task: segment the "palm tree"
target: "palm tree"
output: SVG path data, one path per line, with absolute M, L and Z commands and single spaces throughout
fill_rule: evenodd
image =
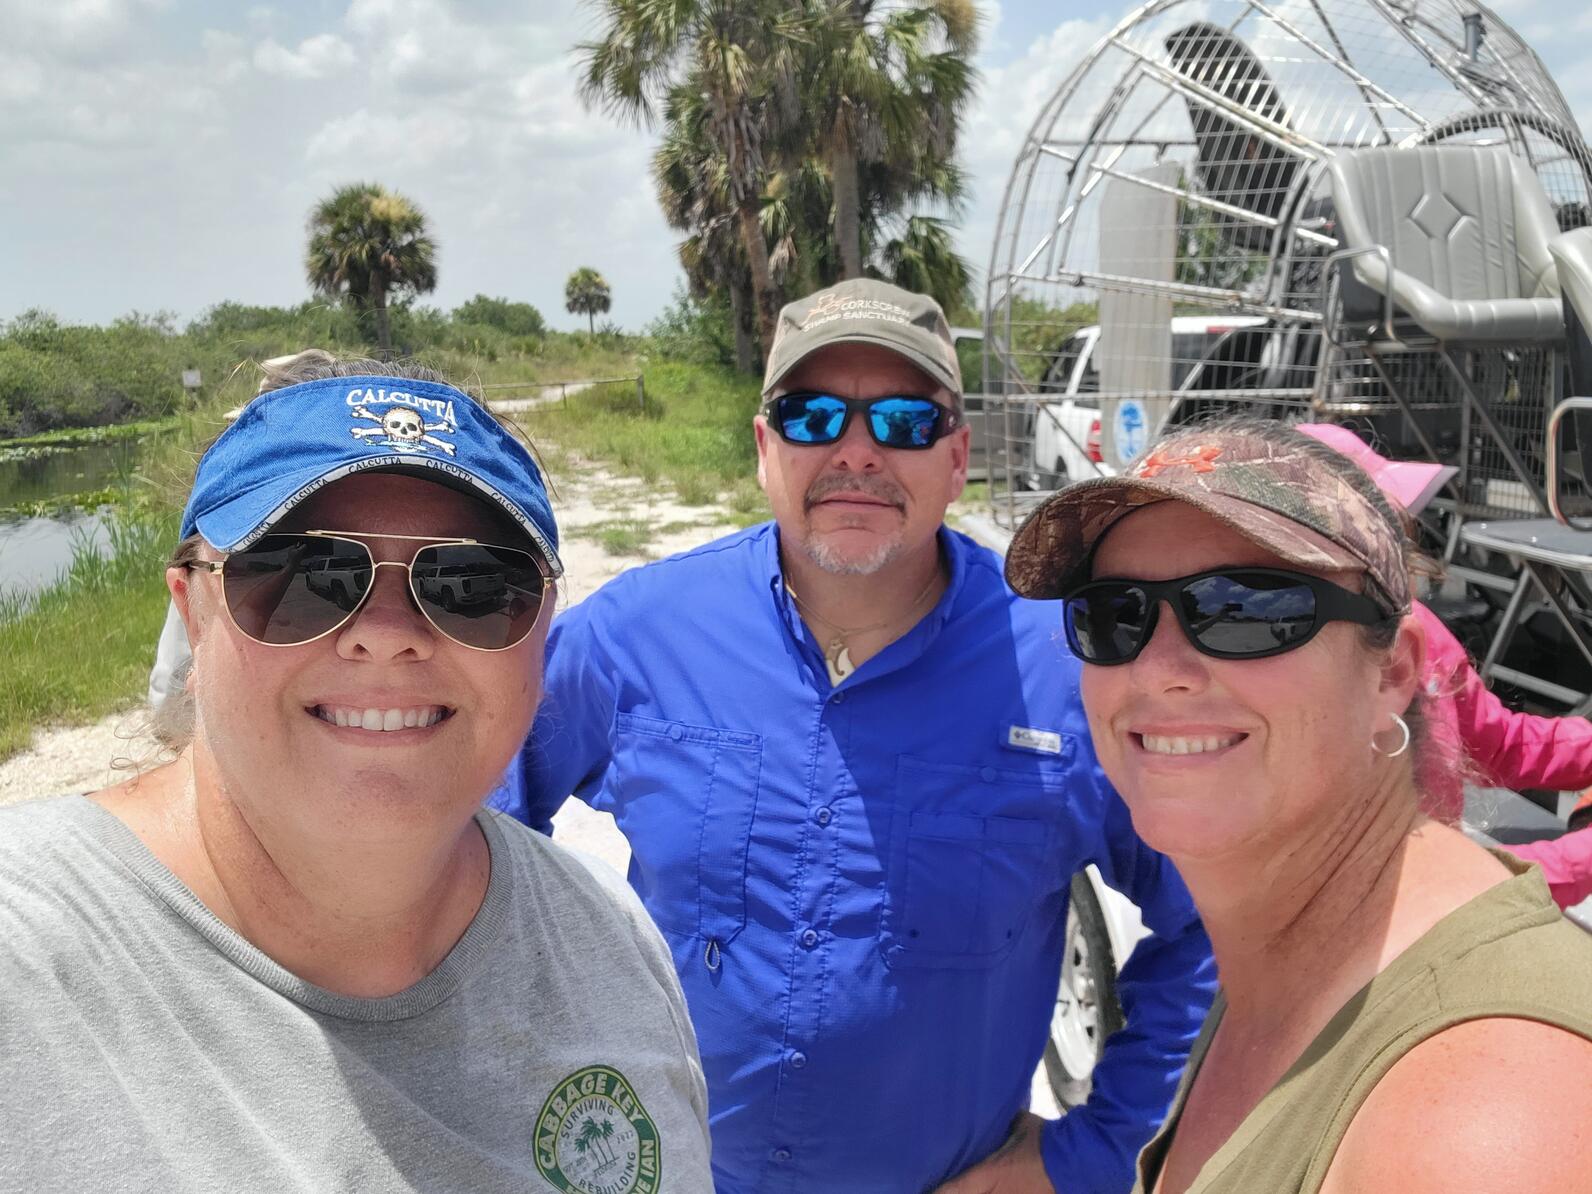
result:
M 659 105 L 687 81 L 702 92 L 710 138 L 723 156 L 726 185 L 750 276 L 764 352 L 772 345 L 777 306 L 760 215 L 765 181 L 764 147 L 775 128 L 796 122 L 799 108 L 799 48 L 807 33 L 806 4 L 778 0 L 598 0 L 604 31 L 600 40 L 581 44 L 583 98 L 638 123 L 651 123 Z
M 588 1115 L 582 1123 L 574 1143 L 577 1152 L 583 1154 L 592 1149 L 602 1158 L 602 1166 L 610 1164 L 618 1157 L 608 1142 L 615 1130 L 613 1122 L 605 1117 L 600 1123 Z
M 378 340 L 383 355 L 391 355 L 392 347 L 388 308 L 390 296 L 406 297 L 434 290 L 437 280 L 435 241 L 427 234 L 423 213 L 411 200 L 376 183 L 359 183 L 342 187 L 315 206 L 310 216 L 306 274 L 314 292 L 347 300 L 359 311 L 373 310 Z
M 970 297 L 971 266 L 954 250 L 948 224 L 939 218 L 919 215 L 907 218 L 900 236 L 887 241 L 880 251 L 880 271 L 890 282 L 909 290 L 932 295 L 948 313 L 967 308 Z
M 972 0 L 809 0 L 822 14 L 810 43 L 808 83 L 804 88 L 805 128 L 810 130 L 812 152 L 828 165 L 833 187 L 835 238 L 844 279 L 863 275 L 866 256 L 863 244 L 864 207 L 862 174 L 872 165 L 911 175 L 927 162 L 951 162 L 960 118 L 971 97 L 978 77 L 970 62 L 978 40 L 978 14 Z
M 708 134 L 707 110 L 700 90 L 684 84 L 669 95 L 662 123 L 664 137 L 652 158 L 653 181 L 665 218 L 672 228 L 689 234 L 677 249 L 692 294 L 699 299 L 715 292 L 728 295 L 734 337 L 736 366 L 742 373 L 755 373 L 758 367 L 753 325 L 755 302 L 745 254 L 741 247 L 736 211 L 731 199 L 726 160 Z
M 589 267 L 581 267 L 572 273 L 567 280 L 565 289 L 566 309 L 572 313 L 584 313 L 588 315 L 590 333 L 594 336 L 594 315 L 600 313 L 606 314 L 612 305 L 609 285 L 599 273 Z
M 927 204 L 960 213 L 967 190 L 964 175 L 954 162 L 924 149 L 911 159 L 867 164 L 859 173 L 859 236 L 863 275 L 888 279 L 909 289 L 933 295 L 949 311 L 967 304 L 972 266 L 955 251 L 950 220 L 940 216 L 902 214 Z M 764 224 L 769 230 L 776 277 L 785 276 L 797 294 L 831 284 L 843 275 L 840 247 L 836 241 L 829 170 L 818 159 L 809 157 L 771 176 Z

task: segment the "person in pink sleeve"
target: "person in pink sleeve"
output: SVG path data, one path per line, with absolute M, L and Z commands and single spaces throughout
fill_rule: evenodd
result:
M 1471 663 L 1465 648 L 1431 610 L 1416 600 L 1412 612 L 1425 629 L 1427 644 L 1425 676 L 1427 742 L 1416 771 L 1429 813 L 1452 824 L 1463 812 L 1463 779 L 1468 775 L 1489 786 L 1575 791 L 1592 787 L 1592 722 L 1580 717 L 1545 717 L 1509 710 L 1487 687 Z M 1302 424 L 1298 430 L 1330 446 L 1362 467 L 1394 505 L 1415 516 L 1454 473 L 1453 467 L 1421 462 L 1393 461 L 1383 457 L 1347 428 L 1329 424 Z M 1556 902 L 1567 908 L 1592 895 L 1592 827 L 1549 840 L 1505 847 L 1513 853 L 1541 866 Z

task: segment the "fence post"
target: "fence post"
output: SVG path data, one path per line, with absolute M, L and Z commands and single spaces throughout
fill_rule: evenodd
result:
M 638 401 L 638 407 L 643 413 L 645 410 L 645 399 L 644 376 L 638 373 L 636 380 L 636 386 Z

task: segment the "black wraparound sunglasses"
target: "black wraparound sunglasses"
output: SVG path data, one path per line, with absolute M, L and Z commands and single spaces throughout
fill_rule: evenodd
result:
M 1220 659 L 1254 659 L 1279 654 L 1304 645 L 1332 620 L 1373 626 L 1395 617 L 1367 597 L 1315 576 L 1278 569 L 1225 568 L 1158 582 L 1124 579 L 1100 579 L 1081 585 L 1064 599 L 1064 623 L 1067 640 L 1074 653 L 1085 662 L 1107 667 L 1134 661 L 1152 637 L 1162 601 L 1169 604 L 1190 643 L 1203 654 Z
M 544 561 L 532 552 L 470 540 L 394 535 L 368 536 L 420 543 L 409 562 L 375 560 L 368 545 L 351 532 L 315 530 L 298 533 L 265 535 L 245 549 L 231 552 L 222 561 L 186 561 L 184 567 L 221 574 L 227 611 L 240 631 L 255 641 L 272 646 L 300 646 L 332 633 L 351 619 L 369 595 L 377 568 L 388 566 L 405 568 L 411 596 L 420 612 L 441 634 L 465 647 L 487 651 L 507 650 L 523 641 L 537 625 L 551 575 Z
M 764 413 L 773 429 L 788 443 L 813 446 L 833 444 L 841 439 L 855 413 L 863 412 L 872 439 L 882 447 L 912 450 L 927 449 L 961 422 L 955 411 L 931 398 L 908 395 L 883 396 L 870 399 L 851 399 L 820 392 L 798 391 L 774 397 L 765 404 Z

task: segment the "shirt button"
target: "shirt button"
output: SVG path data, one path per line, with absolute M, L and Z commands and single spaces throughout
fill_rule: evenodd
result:
M 833 813 L 830 807 L 826 806 L 822 806 L 815 811 L 814 816 L 815 821 L 821 826 L 828 826 L 833 818 Z
M 771 1155 L 772 1159 L 777 1163 L 784 1164 L 790 1162 L 792 1158 L 792 1153 L 790 1149 L 783 1147 L 779 1147 L 772 1150 Z
M 831 699 L 832 703 L 838 704 L 844 702 L 846 694 L 842 691 L 837 691 L 832 694 Z
M 802 1069 L 807 1063 L 807 1057 L 803 1052 L 795 1051 L 790 1055 L 789 1064 L 792 1069 Z
M 989 766 L 985 766 L 980 769 L 980 776 L 983 781 L 987 783 L 995 782 L 997 774 L 995 768 Z
M 674 725 L 670 727 L 668 734 L 671 740 L 678 742 L 684 737 L 684 731 L 682 727 L 678 725 Z
M 801 933 L 799 940 L 801 945 L 805 948 L 810 949 L 814 948 L 818 944 L 819 938 L 819 934 L 814 930 L 809 928 Z

